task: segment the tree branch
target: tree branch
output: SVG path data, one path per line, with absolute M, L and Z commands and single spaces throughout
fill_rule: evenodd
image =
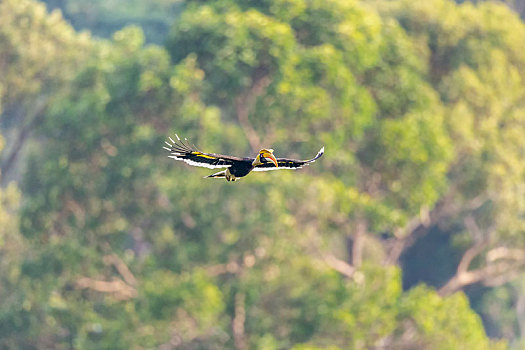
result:
M 525 296 L 522 291 L 518 289 L 519 290 L 515 290 L 517 296 L 516 307 L 515 305 L 516 311 L 517 321 L 519 326 L 520 332 L 520 336 L 522 339 L 525 335 Z
M 468 269 L 473 259 L 477 256 L 487 247 L 488 243 L 488 241 L 483 241 L 477 243 L 465 251 L 458 265 L 457 269 L 457 273 L 460 274 L 468 271 Z
M 351 265 L 355 267 L 359 267 L 362 262 L 362 254 L 367 227 L 364 219 L 358 219 L 356 225 L 354 234 L 347 238 L 351 241 L 350 248 L 349 246 L 351 261 Z
M 353 278 L 356 268 L 346 262 L 331 255 L 324 257 L 324 260 L 326 264 L 343 275 L 349 278 Z
M 438 294 L 442 296 L 448 296 L 460 290 L 469 285 L 477 283 L 491 283 L 490 280 L 496 277 L 500 278 L 521 268 L 525 265 L 525 261 L 521 260 L 512 264 L 504 262 L 492 264 L 486 266 L 475 270 L 462 272 L 457 274 L 438 290 Z
M 504 247 L 493 248 L 486 253 L 486 265 L 477 269 L 469 271 L 469 267 L 474 258 L 483 252 L 488 246 L 492 228 L 485 232 L 481 230 L 472 216 L 468 215 L 464 220 L 465 226 L 471 236 L 480 241 L 465 251 L 458 265 L 456 274 L 443 286 L 437 291 L 441 295 L 449 295 L 469 285 L 477 283 L 482 283 L 485 285 L 495 286 L 500 285 L 509 281 L 515 277 L 525 265 L 525 251 L 518 249 L 511 249 Z
M 123 278 L 125 282 L 131 286 L 137 286 L 138 284 L 137 280 L 131 272 L 127 265 L 116 255 L 114 254 L 110 254 L 112 255 L 108 255 L 103 258 L 104 263 L 108 264 L 112 264 Z
M 138 295 L 136 289 L 130 286 L 118 278 L 111 281 L 107 281 L 97 280 L 87 277 L 80 277 L 76 282 L 76 287 L 80 289 L 91 289 L 98 292 L 105 293 L 110 293 L 114 295 L 117 299 L 122 300 L 126 300 L 134 298 Z
M 260 77 L 256 77 L 250 89 L 236 98 L 236 112 L 238 121 L 246 136 L 249 142 L 253 152 L 257 152 L 261 145 L 261 140 L 249 120 L 249 113 L 253 108 L 257 99 L 271 82 L 270 76 L 262 75 Z
M 232 326 L 235 348 L 239 350 L 247 349 L 246 345 L 245 329 L 245 325 L 244 327 L 246 317 L 245 304 L 245 294 L 242 292 L 238 292 L 235 294 L 234 307 L 234 318 L 232 322 Z
M 406 226 L 397 230 L 394 235 L 394 241 L 388 250 L 388 254 L 384 261 L 384 265 L 396 265 L 404 251 L 414 244 L 417 239 L 426 234 L 428 228 L 437 224 L 440 220 L 460 213 L 474 210 L 480 207 L 489 199 L 488 195 L 484 193 L 462 204 L 457 204 L 454 200 L 454 191 L 452 188 L 447 195 L 438 203 L 435 206 L 430 212 L 421 210 L 418 216 L 411 219 Z
M 0 166 L 0 172 L 3 174 L 2 179 L 7 179 L 7 174 L 12 170 L 13 166 L 21 151 L 30 133 L 33 129 L 37 123 L 42 117 L 48 105 L 49 98 L 45 97 L 47 98 L 42 98 L 36 102 L 33 110 L 26 119 L 31 119 L 26 125 L 21 128 L 14 142 L 12 147 L 10 147 L 10 153 L 5 158 L 2 162 Z
M 457 270 L 457 274 L 463 273 L 467 271 L 473 259 L 477 256 L 487 247 L 489 242 L 488 237 L 485 237 L 472 216 L 468 215 L 464 220 L 465 226 L 470 233 L 474 238 L 478 237 L 478 242 L 468 249 L 464 253 L 458 265 Z
M 513 248 L 515 249 L 504 247 L 498 247 L 492 249 L 488 251 L 486 255 L 487 261 L 492 262 L 502 259 L 519 260 L 525 260 L 525 251 L 521 249 Z
M 489 279 L 484 280 L 481 282 L 484 286 L 491 287 L 495 287 L 500 286 L 509 282 L 513 281 L 520 276 L 523 272 L 521 269 L 517 269 L 509 271 L 508 271 L 497 276 L 494 276 Z

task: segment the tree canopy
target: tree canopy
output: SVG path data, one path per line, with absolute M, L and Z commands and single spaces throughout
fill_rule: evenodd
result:
M 448 0 L 422 2 L 317 0 L 135 2 L 123 13 L 143 15 L 145 19 L 101 39 L 73 29 L 56 10 L 49 12 L 39 2 L 6 0 L 0 4 L 0 77 L 1 125 L 6 147 L 0 158 L 4 185 L 0 190 L 0 347 L 7 349 L 150 349 L 495 349 L 518 348 L 525 331 L 521 317 L 525 291 L 520 281 L 525 265 L 525 53 L 522 49 L 525 25 L 508 7 L 498 3 L 458 4 Z M 204 151 L 249 156 L 262 147 L 274 147 L 276 156 L 307 159 L 325 145 L 326 156 L 303 170 L 256 173 L 235 183 L 201 178 L 208 172 L 172 162 L 161 148 L 165 139 L 177 133 Z M 157 34 L 144 29 L 146 21 L 167 21 L 166 14 L 143 9 L 178 9 L 170 30 Z M 108 26 L 92 25 L 94 34 L 110 32 L 120 24 L 107 13 Z M 75 1 L 47 2 L 69 14 Z

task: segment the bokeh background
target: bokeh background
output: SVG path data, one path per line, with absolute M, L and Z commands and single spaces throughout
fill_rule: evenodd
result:
M 0 349 L 331 349 L 525 349 L 525 49 L 525 1 L 293 0 L 220 0 L 216 1 L 150 0 L 48 0 L 0 0 L 0 169 Z M 201 178 L 212 171 L 169 160 L 162 141 L 177 133 L 205 151 L 250 157 L 261 147 L 274 147 L 277 156 L 309 159 L 324 145 L 326 156 L 304 170 L 255 173 L 235 183 Z

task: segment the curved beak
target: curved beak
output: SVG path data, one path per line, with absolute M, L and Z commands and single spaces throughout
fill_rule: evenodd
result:
M 264 153 L 263 156 L 271 161 L 272 161 L 272 163 L 276 166 L 274 167 L 278 167 L 277 159 L 275 157 L 272 153 Z

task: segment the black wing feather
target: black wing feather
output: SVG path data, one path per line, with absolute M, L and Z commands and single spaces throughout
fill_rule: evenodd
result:
M 185 144 L 176 134 L 177 141 L 173 140 L 170 136 L 169 140 L 172 142 L 165 141 L 168 147 L 162 147 L 170 152 L 170 158 L 183 161 L 190 165 L 211 168 L 224 168 L 229 167 L 242 160 L 242 158 L 211 153 L 206 153 L 198 151 L 195 146 L 192 149 L 187 140 Z
M 278 167 L 275 167 L 273 163 L 270 162 L 255 166 L 254 171 L 268 171 L 272 170 L 293 169 L 298 169 L 304 166 L 314 162 L 324 154 L 324 146 L 313 159 L 305 160 L 299 160 L 284 158 L 277 158 Z

